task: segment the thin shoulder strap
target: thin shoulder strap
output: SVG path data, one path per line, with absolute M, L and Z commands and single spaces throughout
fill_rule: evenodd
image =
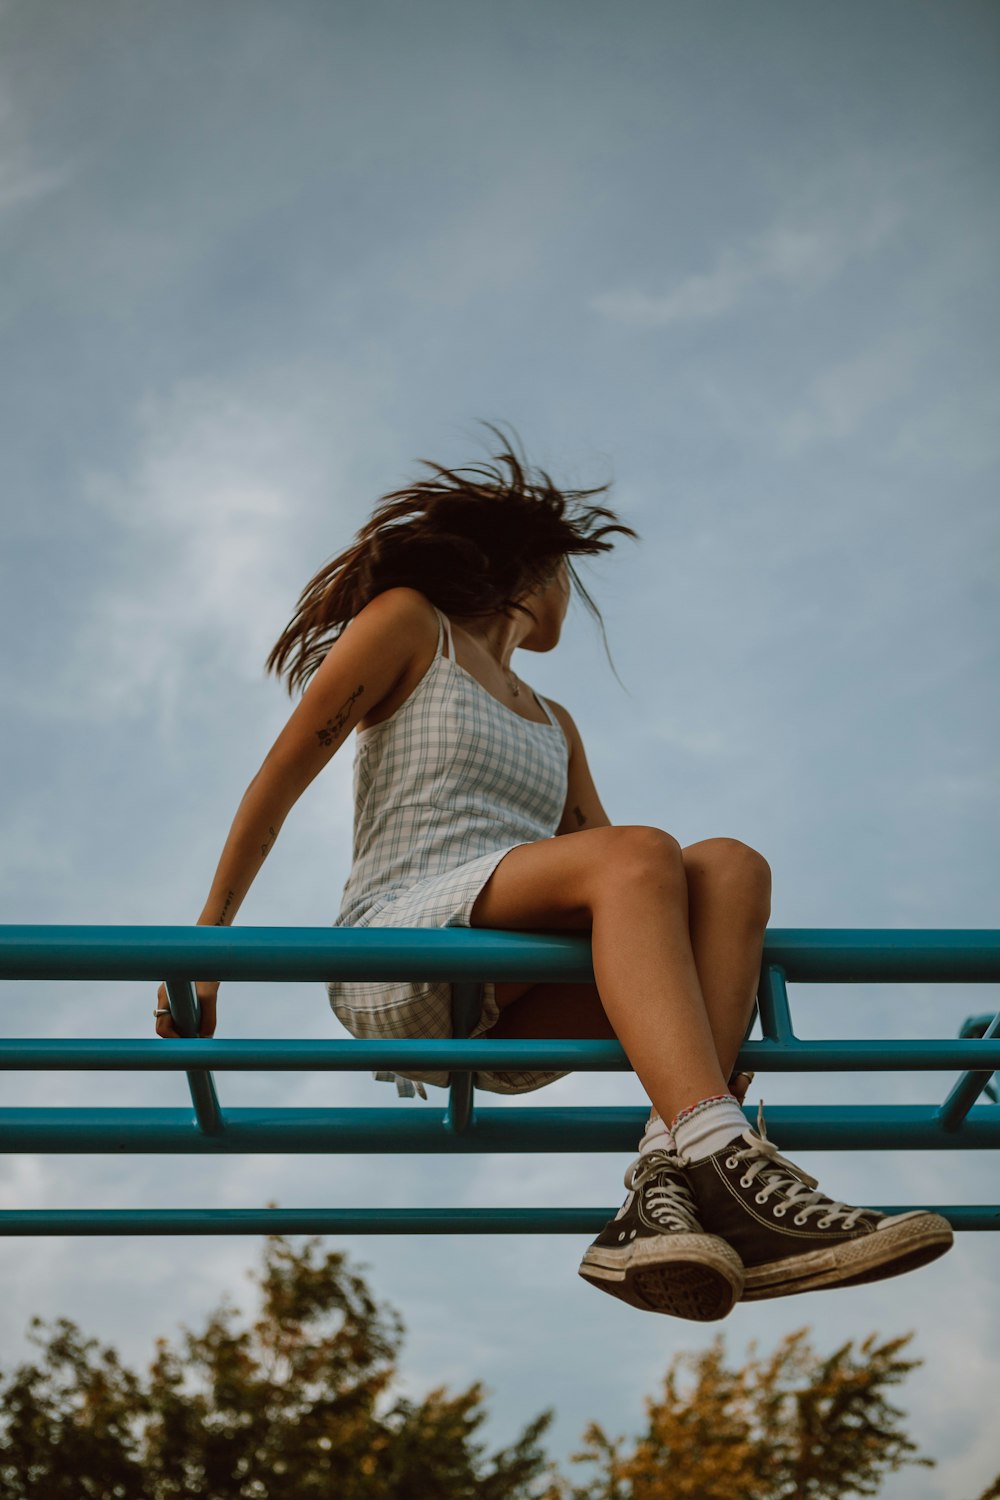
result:
M 437 648 L 436 654 L 442 654 L 442 628 L 447 633 L 448 655 L 454 661 L 454 650 L 450 620 L 441 610 L 434 606 L 439 619 L 439 628 Z
M 532 691 L 536 700 L 543 709 L 553 727 L 562 728 L 558 721 L 554 716 L 547 702 L 533 688 Z

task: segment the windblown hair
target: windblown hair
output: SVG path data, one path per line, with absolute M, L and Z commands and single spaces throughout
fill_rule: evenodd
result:
M 439 476 L 384 495 L 351 546 L 324 566 L 302 590 L 295 615 L 269 654 L 265 670 L 285 677 L 289 695 L 307 682 L 347 623 L 380 593 L 398 585 L 417 588 L 447 615 L 472 618 L 525 608 L 518 600 L 550 581 L 563 558 L 576 590 L 604 630 L 600 613 L 572 565 L 571 556 L 609 551 L 615 544 L 604 539 L 610 532 L 639 537 L 606 507 L 585 505 L 581 502 L 610 488 L 608 484 L 593 489 L 560 491 L 543 469 L 535 480 L 493 424 L 485 423 L 505 445 L 502 453 L 492 455 L 510 468 L 510 474 L 488 465 L 452 471 L 427 460 L 418 460 Z M 465 478 L 462 474 L 485 475 L 485 479 Z

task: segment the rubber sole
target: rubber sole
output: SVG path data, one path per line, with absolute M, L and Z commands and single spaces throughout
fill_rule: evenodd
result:
M 743 1266 L 736 1252 L 717 1236 L 677 1233 L 635 1242 L 623 1250 L 591 1246 L 584 1256 L 577 1273 L 593 1285 L 639 1309 L 701 1322 L 715 1321 L 727 1316 L 740 1298 L 744 1282 Z
M 744 1302 L 794 1295 L 801 1292 L 871 1283 L 916 1269 L 937 1259 L 953 1244 L 953 1230 L 944 1216 L 928 1213 L 917 1218 L 900 1220 L 872 1233 L 819 1250 L 745 1269 Z

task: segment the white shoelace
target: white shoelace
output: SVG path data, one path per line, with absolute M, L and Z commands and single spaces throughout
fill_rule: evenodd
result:
M 793 1222 L 804 1225 L 812 1213 L 823 1214 L 816 1227 L 827 1228 L 842 1220 L 842 1228 L 853 1228 L 859 1217 L 870 1210 L 831 1200 L 819 1191 L 817 1180 L 780 1155 L 776 1146 L 766 1137 L 762 1099 L 758 1106 L 757 1133 L 747 1128 L 741 1138 L 748 1143 L 744 1148 L 731 1150 L 727 1156 L 727 1165 L 732 1166 L 745 1161 L 750 1163 L 740 1181 L 744 1188 L 758 1183 L 757 1202 L 763 1204 L 772 1196 L 782 1196 L 788 1205 L 796 1210 Z M 787 1175 L 782 1173 L 778 1168 L 784 1168 Z
M 634 1160 L 626 1170 L 624 1181 L 629 1191 L 638 1192 L 649 1179 L 663 1175 L 645 1194 L 644 1203 L 651 1217 L 664 1228 L 703 1233 L 697 1220 L 694 1199 L 683 1175 L 683 1163 L 679 1157 L 667 1152 L 653 1151 Z M 665 1168 L 674 1168 L 677 1174 L 666 1175 Z

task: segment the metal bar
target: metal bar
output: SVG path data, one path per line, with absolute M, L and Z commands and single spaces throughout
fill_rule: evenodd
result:
M 225 1127 L 211 1072 L 202 1068 L 189 1070 L 187 1076 L 192 1101 L 200 1127 L 206 1135 L 220 1135 Z M 182 1038 L 198 1038 L 200 1023 L 200 1003 L 190 980 L 168 978 L 165 982 L 172 1023 Z
M 57 1210 L 7 1210 L 0 1212 L 0 1236 L 84 1234 L 88 1235 L 330 1234 L 546 1234 L 595 1235 L 615 1215 L 617 1208 L 490 1208 L 383 1209 L 379 1208 L 212 1209 L 208 1208 L 117 1210 L 81 1209 Z M 923 1207 L 948 1219 L 956 1231 L 1000 1230 L 1000 1205 L 902 1205 L 872 1205 L 885 1214 L 896 1214 Z
M 278 928 L 0 925 L 0 978 L 55 979 L 161 979 L 166 971 L 199 979 L 233 980 L 421 979 L 481 981 L 484 977 L 506 979 L 594 979 L 589 938 L 569 935 L 538 935 L 492 929 Z
M 409 1154 L 617 1152 L 634 1154 L 648 1111 L 633 1107 L 547 1107 L 481 1108 L 460 1134 L 444 1128 L 445 1111 L 427 1107 L 405 1111 L 377 1108 L 234 1108 L 227 1111 L 225 1132 L 206 1136 L 188 1110 L 164 1108 L 97 1108 L 13 1108 L 0 1110 L 0 1148 L 8 1152 L 215 1155 L 264 1153 Z M 891 1150 L 992 1149 L 1000 1147 L 1000 1109 L 990 1104 L 973 1107 L 959 1132 L 942 1128 L 937 1105 L 779 1105 L 766 1110 L 767 1132 L 782 1150 Z M 749 1124 L 755 1123 L 755 1108 L 744 1110 Z
M 984 1015 L 975 1015 L 966 1018 L 961 1027 L 958 1034 L 960 1038 L 982 1038 L 993 1018 L 992 1012 Z M 1000 1075 L 994 1072 L 989 1083 L 985 1087 L 984 1091 L 988 1099 L 995 1103 L 1000 1102 Z
M 984 1014 L 974 1015 L 966 1018 L 959 1031 L 958 1035 L 963 1038 L 981 1038 L 995 1017 L 992 1011 Z
M 628 1072 L 632 1066 L 617 1042 L 557 1039 L 351 1040 L 201 1038 L 188 1040 L 110 1038 L 11 1039 L 0 1042 L 0 1070 L 189 1071 L 209 1060 L 214 1071 L 370 1071 L 395 1068 L 422 1071 L 520 1069 L 531 1068 L 575 1072 Z M 738 1053 L 739 1064 L 774 1073 L 872 1071 L 952 1071 L 976 1065 L 1000 1069 L 1000 1038 L 988 1041 L 942 1038 L 911 1041 L 902 1039 L 773 1042 L 746 1042 Z
M 452 929 L 253 928 L 0 926 L 0 979 L 161 979 L 163 974 L 179 1040 L 21 1039 L 0 1042 L 0 1069 L 185 1070 L 194 1109 L 0 1109 L 0 1147 L 12 1151 L 127 1154 L 380 1153 L 462 1153 L 633 1152 L 646 1117 L 644 1108 L 473 1108 L 473 1076 L 478 1070 L 632 1071 L 624 1051 L 614 1042 L 549 1040 L 468 1041 L 480 1011 L 483 975 L 502 980 L 594 980 L 589 936 Z M 930 1040 L 801 1041 L 794 1036 L 787 982 L 988 982 L 1000 980 L 1000 930 L 793 929 L 766 933 L 758 997 L 764 1041 L 744 1041 L 737 1065 L 767 1072 L 964 1070 L 943 1105 L 777 1105 L 768 1111 L 768 1131 L 784 1151 L 1000 1149 L 1000 1107 L 974 1103 L 1000 1064 L 1000 1017 L 993 1017 L 984 1037 Z M 452 986 L 452 1040 L 391 1042 L 198 1039 L 200 1007 L 191 978 L 308 981 L 340 978 L 447 980 Z M 42 1210 L 0 1212 L 0 1234 L 207 1233 L 315 1232 L 384 1233 L 594 1233 L 614 1209 L 272 1209 Z M 450 1074 L 447 1106 L 407 1112 L 378 1109 L 237 1109 L 222 1115 L 211 1069 L 393 1070 Z M 1000 1229 L 1000 1205 L 939 1207 L 958 1229 Z
M 483 983 L 453 983 L 451 987 L 451 1016 L 453 1037 L 466 1039 L 478 1021 L 482 1008 Z M 447 1129 L 455 1133 L 462 1133 L 471 1122 L 473 1111 L 473 1072 L 468 1069 L 450 1071 L 449 1078 L 449 1099 L 444 1122 Z
M 816 983 L 900 982 L 994 982 L 1000 978 L 1000 929 L 929 929 L 920 931 L 892 929 L 772 929 L 766 934 L 763 961 L 781 966 L 788 981 Z
M 492 979 L 593 980 L 589 938 L 560 934 L 529 934 L 491 929 L 226 928 L 210 926 L 105 926 L 0 924 L 0 979 L 162 979 L 164 973 L 225 980 L 421 979 L 470 980 Z M 1000 979 L 1000 931 L 993 929 L 772 929 L 766 932 L 762 965 L 779 964 L 789 982 L 993 982 Z
M 764 1039 L 779 1044 L 792 1043 L 796 1040 L 791 1018 L 785 973 L 779 964 L 767 963 L 762 966 L 758 997 L 758 1005 Z
M 960 1128 L 970 1109 L 988 1085 L 995 1070 L 995 1064 L 984 1071 L 968 1071 L 961 1076 L 941 1106 L 939 1118 L 944 1129 L 952 1131 Z M 993 1018 L 978 1045 L 1000 1036 L 1000 1011 Z

